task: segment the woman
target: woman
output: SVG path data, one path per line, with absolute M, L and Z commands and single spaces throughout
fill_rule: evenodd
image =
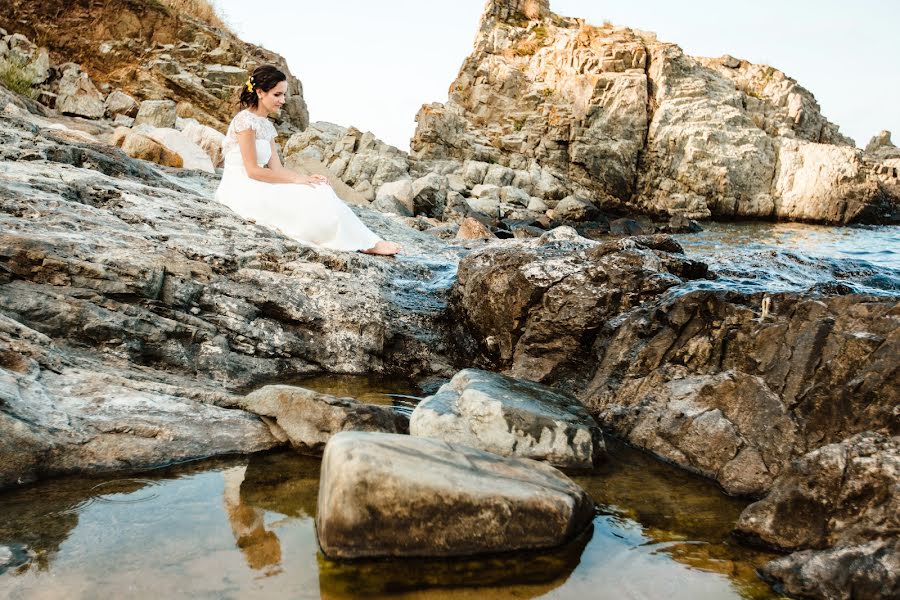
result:
M 233 118 L 223 142 L 224 172 L 215 198 L 243 217 L 277 229 L 302 243 L 335 250 L 356 251 L 379 255 L 395 255 L 401 250 L 398 244 L 385 241 L 367 228 L 339 198 L 322 175 L 302 176 L 283 167 L 275 149 L 276 130 L 267 117 L 284 105 L 287 86 L 286 75 L 274 67 L 266 65 L 257 68 L 247 82 L 240 96 L 241 107 L 246 107 Z

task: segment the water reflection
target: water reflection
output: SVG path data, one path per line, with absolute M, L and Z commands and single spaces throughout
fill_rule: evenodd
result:
M 713 485 L 611 442 L 612 458 L 595 473 L 572 475 L 600 504 L 591 533 L 558 550 L 464 560 L 426 560 L 331 562 L 319 553 L 313 524 L 318 488 L 319 460 L 284 452 L 202 462 L 142 475 L 140 479 L 63 479 L 0 495 L 0 588 L 16 597 L 94 598 L 98 596 L 236 598 L 371 598 L 392 597 L 434 599 L 551 597 L 613 599 L 666 597 L 764 600 L 776 596 L 754 576 L 754 567 L 770 557 L 736 544 L 729 536 L 731 525 L 745 503 L 725 497 Z

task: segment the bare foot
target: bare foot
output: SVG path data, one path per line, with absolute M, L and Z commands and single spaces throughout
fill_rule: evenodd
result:
M 398 244 L 394 242 L 384 241 L 378 241 L 376 245 L 369 249 L 360 251 L 363 253 L 375 255 L 389 256 L 397 254 L 402 250 L 402 247 Z

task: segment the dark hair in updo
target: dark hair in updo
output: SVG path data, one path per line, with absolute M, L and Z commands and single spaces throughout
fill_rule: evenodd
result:
M 239 100 L 241 107 L 251 107 L 255 108 L 258 104 L 258 100 L 257 90 L 268 92 L 279 83 L 287 79 L 284 73 L 272 65 L 263 65 L 256 68 L 253 72 L 248 81 L 244 83 Z M 252 84 L 252 89 L 248 89 L 248 84 Z

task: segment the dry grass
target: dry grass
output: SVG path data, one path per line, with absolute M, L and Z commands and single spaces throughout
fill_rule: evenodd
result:
M 31 86 L 32 74 L 27 65 L 19 61 L 4 58 L 0 58 L 0 82 L 8 89 L 18 94 L 34 99 L 36 98 L 37 94 L 36 90 Z
M 180 13 L 185 14 L 197 19 L 210 26 L 228 31 L 231 31 L 229 26 L 224 21 L 217 6 L 209 0 L 160 0 L 162 4 Z

